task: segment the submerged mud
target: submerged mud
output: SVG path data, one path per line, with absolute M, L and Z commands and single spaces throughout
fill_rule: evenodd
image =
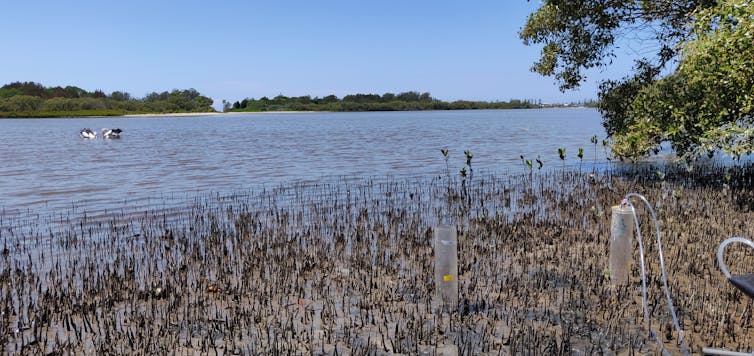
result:
M 57 218 L 54 228 L 46 218 L 3 219 L 0 223 L 0 349 L 5 353 L 45 354 L 70 352 L 103 353 L 333 354 L 510 354 L 655 353 L 660 349 L 650 337 L 641 306 L 641 283 L 636 242 L 629 284 L 616 288 L 610 284 L 608 266 L 610 210 L 628 192 L 639 192 L 655 205 L 663 235 L 663 247 L 671 292 L 685 336 L 694 353 L 710 346 L 750 352 L 753 344 L 752 301 L 726 281 L 714 260 L 719 242 L 730 236 L 754 236 L 750 167 L 693 177 L 669 174 L 662 181 L 651 174 L 613 175 L 574 171 L 479 177 L 461 182 L 447 178 L 293 184 L 269 190 L 224 196 L 206 195 L 182 208 L 96 217 Z M 459 305 L 440 308 L 433 286 L 432 225 L 453 223 L 458 227 Z M 680 351 L 662 290 L 656 242 L 645 210 L 638 208 L 647 255 L 650 316 L 664 346 L 672 352 Z M 726 263 L 732 271 L 753 272 L 754 253 L 741 246 L 730 246 Z

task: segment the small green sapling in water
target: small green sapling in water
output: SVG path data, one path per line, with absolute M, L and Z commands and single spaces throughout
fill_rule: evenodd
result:
M 473 155 L 471 151 L 470 150 L 466 150 L 465 149 L 464 154 L 466 158 L 466 164 L 469 168 L 469 179 L 472 180 L 473 178 L 473 172 L 472 161 Z
M 562 165 L 563 175 L 565 175 L 565 163 L 566 153 L 566 149 L 561 147 L 562 148 L 558 148 L 558 153 L 560 160 L 561 158 Z
M 595 135 L 591 137 L 590 141 L 594 146 L 594 158 L 593 162 L 594 166 L 596 166 L 597 156 L 597 147 L 599 140 L 598 142 L 598 137 L 599 136 Z
M 446 166 L 446 175 L 448 179 L 450 179 L 449 162 L 449 151 L 447 147 L 441 149 L 441 152 L 444 158 Z

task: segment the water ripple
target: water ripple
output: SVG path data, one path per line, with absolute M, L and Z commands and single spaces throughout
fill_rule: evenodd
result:
M 535 157 L 540 154 L 547 166 L 560 166 L 556 148 L 565 146 L 569 154 L 567 163 L 578 163 L 575 153 L 578 147 L 590 148 L 589 138 L 594 135 L 605 136 L 598 113 L 590 109 L 550 109 L 546 110 L 463 111 L 237 115 L 218 117 L 37 119 L 33 120 L 0 119 L 0 209 L 20 212 L 49 212 L 74 206 L 83 211 L 117 211 L 126 202 L 147 201 L 156 197 L 230 191 L 297 181 L 314 181 L 327 177 L 444 175 L 446 167 L 439 150 L 444 147 L 450 148 L 449 168 L 454 175 L 466 163 L 462 152 L 469 148 L 474 154 L 474 169 L 478 171 L 522 170 L 519 156 Z M 78 137 L 78 131 L 85 127 L 119 127 L 125 131 L 120 140 L 86 140 Z M 45 132 L 29 139 L 26 132 Z

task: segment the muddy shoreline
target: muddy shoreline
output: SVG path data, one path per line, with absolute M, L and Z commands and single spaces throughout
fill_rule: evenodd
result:
M 608 263 L 609 209 L 628 192 L 641 192 L 655 205 L 663 232 L 663 245 L 673 299 L 687 340 L 694 353 L 710 346 L 750 352 L 753 339 L 752 302 L 727 282 L 714 261 L 718 243 L 730 236 L 754 236 L 750 186 L 754 170 L 746 169 L 727 177 L 721 172 L 704 182 L 690 184 L 688 179 L 640 179 L 573 171 L 525 175 L 476 177 L 463 185 L 443 178 L 341 184 L 303 184 L 223 198 L 199 200 L 176 216 L 147 213 L 137 218 L 69 222 L 66 227 L 54 232 L 26 219 L 23 226 L 1 226 L 0 289 L 0 349 L 7 353 L 47 354 L 53 352 L 102 353 L 159 353 L 190 352 L 234 354 L 487 354 L 656 353 L 659 349 L 649 336 L 642 314 L 639 262 L 631 267 L 630 284 L 615 290 L 604 272 Z M 443 311 L 434 297 L 431 227 L 441 221 L 457 224 L 459 245 L 459 306 Z M 651 318 L 667 349 L 680 352 L 662 291 L 655 243 L 646 238 Z M 728 267 L 743 272 L 754 263 L 754 254 L 744 248 L 729 248 Z M 645 212 L 639 209 L 643 227 L 650 227 Z

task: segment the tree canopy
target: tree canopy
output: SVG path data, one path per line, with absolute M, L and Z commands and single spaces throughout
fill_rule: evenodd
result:
M 114 91 L 109 95 L 100 90 L 90 92 L 74 86 L 60 87 L 46 87 L 41 84 L 33 82 L 13 82 L 0 87 L 0 117 L 39 117 L 103 115 L 120 115 L 128 113 L 163 113 L 186 112 L 210 112 L 215 110 L 211 107 L 213 100 L 202 95 L 194 89 L 182 90 L 175 89 L 170 92 L 165 91 L 161 93 L 152 92 L 140 99 L 132 97 L 129 93 L 122 91 Z
M 271 99 L 264 97 L 259 99 L 247 98 L 229 105 L 228 111 L 360 111 L 398 111 L 421 110 L 447 110 L 470 109 L 506 109 L 539 108 L 543 106 L 530 100 L 522 100 L 512 99 L 508 101 L 485 102 L 477 101 L 460 101 L 446 102 L 434 98 L 427 92 L 421 93 L 413 91 L 396 94 L 392 93 L 378 94 L 355 94 L 347 95 L 340 99 L 334 95 L 329 95 L 322 98 L 309 96 L 291 97 L 279 95 Z
M 530 17 L 520 35 L 526 44 L 543 44 L 542 56 L 532 69 L 539 73 L 555 77 L 563 90 L 575 88 L 583 81 L 586 69 L 610 64 L 618 37 L 638 33 L 652 37 L 656 52 L 637 61 L 633 74 L 625 78 L 606 81 L 600 86 L 599 105 L 608 135 L 612 137 L 613 152 L 619 156 L 633 158 L 655 152 L 662 141 L 669 141 L 680 155 L 690 158 L 719 149 L 736 156 L 752 152 L 754 133 L 752 125 L 754 68 L 754 2 L 750 0 L 734 0 L 602 1 L 596 0 L 576 1 L 548 0 Z

